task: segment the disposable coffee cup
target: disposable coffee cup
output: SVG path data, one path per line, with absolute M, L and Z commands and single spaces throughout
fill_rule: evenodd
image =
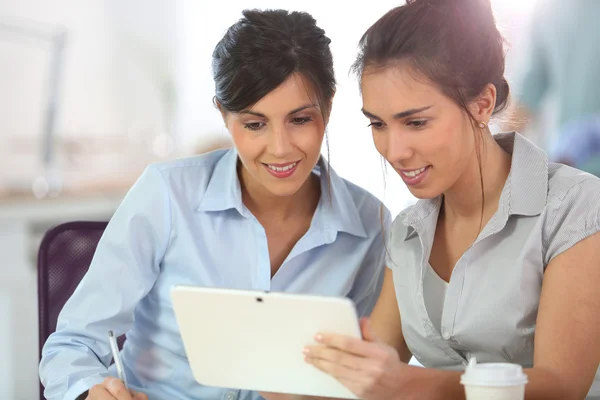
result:
M 461 378 L 461 382 L 464 386 L 467 400 L 524 400 L 525 386 L 528 381 L 527 377 L 520 365 L 508 363 L 487 363 L 477 364 L 475 358 L 471 358 L 469 364 Z

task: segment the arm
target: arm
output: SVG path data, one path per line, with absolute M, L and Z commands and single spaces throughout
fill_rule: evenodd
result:
M 367 259 L 371 265 L 376 265 L 379 277 L 378 296 L 371 296 L 371 303 L 376 303 L 369 306 L 372 308 L 371 321 L 375 333 L 381 340 L 397 350 L 402 361 L 407 362 L 411 359 L 412 355 L 405 342 L 402 333 L 400 314 L 396 297 L 393 274 L 391 269 L 387 268 L 385 264 L 389 257 L 390 238 L 392 233 L 391 218 L 390 212 L 384 206 L 380 217 L 383 230 L 375 240 L 372 248 L 376 249 L 373 255 Z M 360 313 L 361 317 L 370 313 Z M 366 285 L 362 285 L 366 289 Z
M 107 339 L 107 332 L 112 329 L 117 336 L 125 333 L 133 323 L 133 312 L 139 300 L 145 296 L 153 285 L 159 272 L 159 265 L 168 244 L 170 228 L 170 209 L 168 193 L 159 171 L 150 166 L 129 192 L 112 218 L 99 243 L 89 270 L 59 315 L 56 332 L 51 335 L 44 346 L 39 371 L 47 399 L 73 400 L 96 384 L 100 384 L 108 374 L 107 368 L 112 357 Z
M 589 390 L 600 362 L 600 312 L 600 252 L 600 232 L 585 239 L 552 260 L 546 269 L 540 302 L 535 339 L 534 368 L 527 373 L 540 382 L 527 385 L 527 399 L 583 399 Z M 535 371 L 535 375 L 531 375 L 531 371 Z
M 407 363 L 411 360 L 412 355 L 405 342 L 402 332 L 400 312 L 398 306 L 393 279 L 393 272 L 388 268 L 386 268 L 382 290 L 374 310 L 371 317 L 371 322 L 375 335 L 383 342 L 395 349 L 398 353 L 402 362 Z

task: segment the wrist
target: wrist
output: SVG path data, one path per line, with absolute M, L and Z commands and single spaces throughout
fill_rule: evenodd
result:
M 403 396 L 407 394 L 429 400 L 455 400 L 464 399 L 464 390 L 460 382 L 461 371 L 449 371 L 431 368 L 425 368 L 407 365 L 398 380 L 401 386 L 398 393 L 402 393 Z

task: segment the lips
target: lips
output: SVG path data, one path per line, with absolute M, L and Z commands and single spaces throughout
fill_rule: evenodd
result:
M 407 169 L 397 170 L 404 182 L 409 186 L 414 186 L 418 185 L 423 182 L 423 181 L 427 176 L 431 166 L 425 166 L 427 167 L 422 167 L 415 169 Z
M 296 162 L 280 163 L 276 164 L 272 163 L 263 163 L 263 165 L 268 172 L 273 176 L 280 179 L 288 178 L 294 174 L 300 161 L 294 161 Z
M 424 172 L 427 168 L 428 167 L 422 167 L 422 168 L 411 170 L 401 170 L 400 172 L 407 177 L 411 178 L 415 178 L 416 177 L 420 174 Z
M 276 172 L 285 172 L 290 170 L 293 168 L 295 168 L 298 163 L 299 162 L 292 162 L 294 163 L 284 164 L 265 164 L 268 168 Z

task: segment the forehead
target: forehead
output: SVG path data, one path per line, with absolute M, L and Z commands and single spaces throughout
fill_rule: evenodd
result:
M 298 74 L 293 74 L 279 86 L 270 92 L 249 109 L 250 111 L 259 112 L 266 115 L 273 115 L 286 114 L 299 107 L 312 104 L 317 104 L 317 98 L 316 93 L 309 80 Z
M 435 85 L 422 75 L 403 64 L 398 64 L 391 66 L 376 68 L 366 68 L 362 76 L 361 87 L 364 108 L 369 111 L 377 113 L 376 111 L 383 113 L 387 111 L 392 114 L 408 109 L 418 108 L 443 101 L 444 96 Z

